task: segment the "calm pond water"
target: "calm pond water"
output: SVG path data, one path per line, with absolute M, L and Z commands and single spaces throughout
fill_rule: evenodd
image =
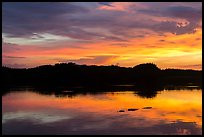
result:
M 196 89 L 164 90 L 157 93 L 156 96 L 148 97 L 142 96 L 134 91 L 124 91 L 108 92 L 94 93 L 96 94 L 86 93 L 74 94 L 68 90 L 56 95 L 53 91 L 49 94 L 39 92 L 28 88 L 19 90 L 12 90 L 11 92 L 7 93 L 2 96 L 2 134 L 65 134 L 67 135 L 78 134 L 86 135 L 84 134 L 109 134 L 122 135 L 126 134 L 129 135 L 133 134 L 137 135 L 142 134 L 160 134 L 158 135 L 167 134 L 202 134 L 202 89 Z

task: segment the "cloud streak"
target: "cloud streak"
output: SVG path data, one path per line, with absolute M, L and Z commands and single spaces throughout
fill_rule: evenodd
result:
M 62 59 L 58 61 L 61 62 L 74 62 L 78 64 L 82 64 L 93 65 L 101 65 L 105 64 L 112 65 L 113 61 L 113 60 L 118 58 L 118 56 L 111 56 L 105 55 L 107 56 L 87 56 L 79 59 L 71 60 L 66 60 Z

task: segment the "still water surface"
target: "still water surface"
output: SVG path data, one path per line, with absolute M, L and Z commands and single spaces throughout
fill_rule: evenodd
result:
M 134 91 L 103 92 L 99 94 L 80 94 L 70 95 L 71 91 L 64 91 L 65 95 L 43 94 L 30 89 L 24 89 L 20 91 L 14 90 L 2 96 L 2 130 L 3 134 L 64 134 L 68 135 L 73 134 L 104 134 L 128 135 L 135 134 L 137 135 L 142 134 L 160 134 L 158 135 L 167 134 L 202 134 L 202 89 L 195 89 L 187 90 L 189 89 L 175 90 L 164 90 L 160 92 L 154 97 L 149 98 L 142 96 L 140 96 Z M 132 111 L 128 111 L 128 109 L 136 109 Z

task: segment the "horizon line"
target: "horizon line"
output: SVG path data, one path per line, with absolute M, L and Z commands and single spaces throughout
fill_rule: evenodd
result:
M 172 69 L 179 70 L 191 70 L 198 71 L 202 71 L 202 68 L 201 66 L 201 69 L 194 69 L 186 68 L 188 69 L 180 68 L 169 67 L 167 68 L 162 68 L 158 67 L 157 64 L 151 62 L 141 63 L 137 64 L 133 66 L 119 66 L 118 63 L 116 64 L 103 65 L 91 64 L 80 64 L 73 62 L 60 62 L 62 63 L 48 64 L 44 64 L 32 67 L 18 67 L 20 68 L 16 67 L 10 67 L 2 64 L 2 67 L 5 67 L 13 69 L 31 69 L 43 66 L 54 66 L 58 64 L 67 64 L 72 63 L 76 65 L 83 66 L 83 65 L 90 66 L 100 66 L 98 67 L 103 66 L 108 66 L 106 67 L 111 66 L 115 66 L 123 68 L 132 68 L 139 65 L 144 64 L 152 64 L 156 65 L 160 70 Z M 202 66 L 202 64 L 200 65 Z

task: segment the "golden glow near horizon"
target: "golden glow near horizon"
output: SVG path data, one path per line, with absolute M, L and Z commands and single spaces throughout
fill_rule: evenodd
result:
M 24 26 L 21 25 L 22 21 L 12 24 L 9 17 L 15 15 L 21 19 L 21 15 L 11 14 L 3 13 L 3 31 L 2 35 L 3 41 L 2 45 L 3 65 L 13 67 L 31 67 L 48 64 L 53 64 L 63 62 L 74 62 L 78 64 L 113 65 L 119 64 L 119 66 L 132 67 L 139 64 L 149 62 L 154 63 L 159 67 L 163 69 L 168 68 L 191 69 L 202 70 L 202 21 L 201 17 L 202 9 L 198 3 L 160 3 L 156 4 L 150 3 L 134 3 L 128 2 L 123 4 L 119 3 L 93 3 L 89 5 L 84 3 L 78 3 L 65 4 L 62 6 L 56 5 L 56 10 L 70 7 L 79 9 L 70 14 L 63 10 L 55 13 L 58 20 L 63 22 L 59 25 L 51 14 L 44 13 L 53 23 L 45 22 L 40 17 L 41 13 L 32 13 L 41 26 L 32 23 L 32 19 L 28 17 Z M 3 11 L 11 8 L 8 3 L 3 5 Z M 38 9 L 26 9 L 20 9 L 23 11 L 27 10 L 33 12 Z M 39 8 L 33 2 L 30 7 Z M 17 7 L 13 10 L 19 10 Z M 88 13 L 84 15 L 83 11 Z M 50 9 L 42 9 L 46 11 Z M 153 10 L 156 7 L 157 11 Z M 8 24 L 11 24 L 10 29 Z

